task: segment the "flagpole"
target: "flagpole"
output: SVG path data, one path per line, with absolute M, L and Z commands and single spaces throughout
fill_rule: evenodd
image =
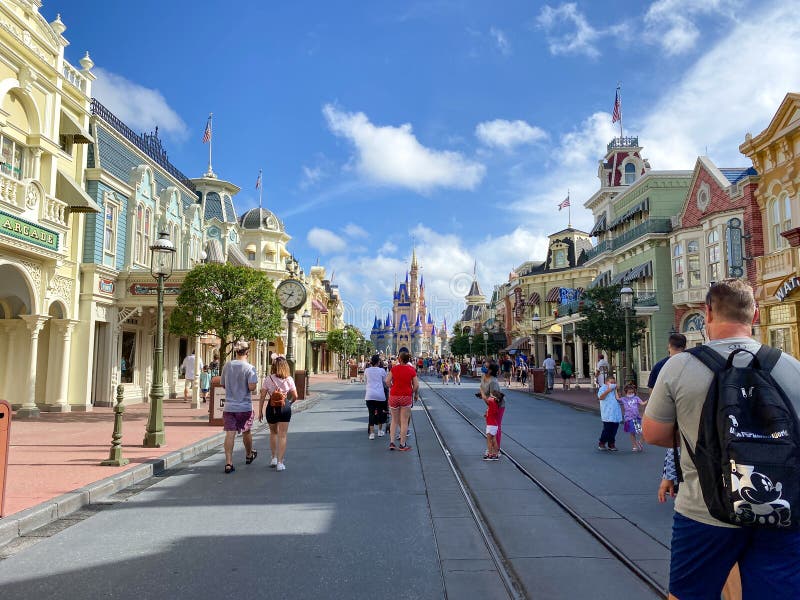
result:
M 212 165 L 212 156 L 213 134 L 213 113 L 209 113 L 209 121 L 211 129 L 210 130 L 211 134 L 209 137 L 209 156 L 208 173 L 209 175 L 213 174 Z
M 263 188 L 262 169 L 260 169 L 259 172 L 259 176 L 258 180 L 259 184 L 259 206 L 260 212 L 262 209 L 262 194 Z
M 622 110 L 621 107 L 621 82 L 618 82 L 617 90 L 619 95 L 620 113 L 619 124 L 620 122 L 620 138 L 624 137 L 623 132 Z
M 567 198 L 568 202 L 567 208 L 568 206 L 568 228 L 571 228 L 571 204 L 569 201 L 570 197 L 570 193 L 568 188 L 568 194 Z

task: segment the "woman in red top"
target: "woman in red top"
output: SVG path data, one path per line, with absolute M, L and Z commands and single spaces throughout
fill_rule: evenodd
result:
M 414 398 L 418 395 L 419 384 L 416 369 L 409 364 L 410 356 L 408 352 L 404 351 L 399 354 L 399 364 L 392 367 L 386 379 L 386 383 L 390 387 L 389 406 L 391 411 L 390 438 L 389 450 L 407 451 L 411 449 L 406 443 L 407 429 Z M 398 423 L 400 427 L 400 447 L 396 447 L 394 442 Z

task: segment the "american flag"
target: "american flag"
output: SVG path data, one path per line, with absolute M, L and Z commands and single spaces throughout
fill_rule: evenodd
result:
M 204 144 L 210 142 L 212 138 L 212 117 L 213 116 L 209 115 L 203 136 L 202 141 Z
M 618 122 L 616 121 L 621 121 L 621 106 L 620 91 L 618 86 L 616 91 L 615 100 L 613 108 L 612 117 L 612 124 Z
M 570 199 L 568 195 L 558 206 L 559 211 L 564 208 L 569 207 L 570 207 Z
M 258 190 L 261 188 L 262 182 L 262 172 L 260 171 L 256 182 L 255 189 Z

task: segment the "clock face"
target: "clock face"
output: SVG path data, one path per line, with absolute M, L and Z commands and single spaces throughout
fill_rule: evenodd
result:
M 277 289 L 277 295 L 280 303 L 283 308 L 288 311 L 295 310 L 304 304 L 306 300 L 306 291 L 304 286 L 299 281 L 289 279 L 280 283 Z

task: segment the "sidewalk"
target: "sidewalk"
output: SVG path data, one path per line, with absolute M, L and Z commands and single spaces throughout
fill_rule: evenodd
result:
M 511 390 L 520 391 L 525 392 L 542 399 L 550 400 L 584 410 L 590 411 L 599 414 L 599 402 L 597 396 L 597 388 L 593 388 L 588 380 L 580 382 L 580 389 L 575 389 L 575 383 L 571 384 L 569 390 L 563 390 L 559 381 L 557 381 L 553 392 L 548 394 L 534 392 L 528 387 L 523 387 L 516 383 L 512 383 Z M 637 392 L 641 398 L 646 401 L 650 393 L 650 389 L 644 388 Z

